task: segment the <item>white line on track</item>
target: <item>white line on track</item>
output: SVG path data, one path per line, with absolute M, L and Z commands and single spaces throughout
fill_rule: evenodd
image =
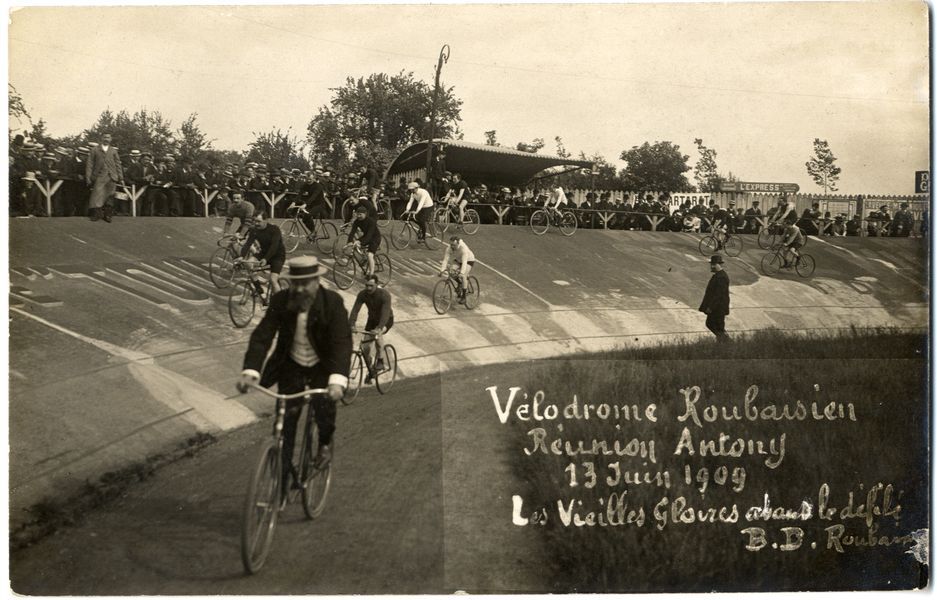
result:
M 94 346 L 106 352 L 133 362 L 152 363 L 153 357 L 149 355 L 131 350 L 100 340 L 83 335 L 51 322 L 23 310 L 14 307 L 10 307 L 10 312 L 15 312 L 79 340 Z
M 485 267 L 507 280 L 528 293 L 547 305 L 551 310 L 555 306 L 531 290 L 512 278 L 489 265 L 481 261 L 476 258 L 476 263 Z

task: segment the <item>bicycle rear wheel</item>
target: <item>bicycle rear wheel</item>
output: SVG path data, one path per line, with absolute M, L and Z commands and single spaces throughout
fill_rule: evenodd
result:
M 257 573 L 263 566 L 271 548 L 274 532 L 278 517 L 280 498 L 280 453 L 277 444 L 272 440 L 268 440 L 264 445 L 259 456 L 259 460 L 250 478 L 242 514 L 241 539 L 241 554 L 243 566 L 248 574 Z
M 379 393 L 384 394 L 390 390 L 395 380 L 397 372 L 397 354 L 393 345 L 385 344 L 384 349 L 384 356 L 383 358 L 384 366 L 383 370 L 376 372 L 375 379 L 376 386 Z
M 314 463 L 315 454 L 318 450 L 319 431 L 311 413 L 306 423 L 306 431 L 301 470 L 302 476 L 302 504 L 304 512 L 309 519 L 314 519 L 320 516 L 324 509 L 331 481 L 331 461 L 322 469 L 315 468 Z M 311 403 L 307 410 L 312 410 Z
M 358 351 L 352 352 L 348 381 L 348 385 L 345 393 L 342 399 L 343 404 L 348 405 L 352 404 L 357 397 L 361 387 L 365 369 L 362 354 Z
M 237 282 L 231 289 L 228 301 L 228 312 L 233 324 L 239 328 L 244 328 L 250 323 L 254 315 L 256 304 L 256 297 L 252 289 L 252 282 L 248 279 Z
M 377 211 L 377 222 L 379 227 L 384 228 L 390 225 L 393 221 L 392 207 L 389 200 L 379 200 L 376 207 Z
M 391 229 L 391 244 L 398 250 L 404 250 L 410 245 L 412 236 L 412 230 L 406 221 L 395 221 Z
M 759 232 L 757 239 L 757 243 L 761 249 L 769 249 L 774 247 L 776 234 L 770 228 L 766 227 Z
M 465 305 L 467 309 L 474 309 L 480 304 L 480 287 L 478 281 L 475 277 L 470 275 L 467 280 L 467 286 L 465 300 Z
M 281 223 L 280 226 L 284 247 L 287 253 L 291 253 L 296 250 L 299 244 L 300 240 L 304 235 L 303 227 L 297 218 L 292 218 Z
M 327 254 L 331 254 L 338 239 L 338 228 L 333 224 L 328 222 L 322 221 L 316 233 L 315 240 L 315 244 L 319 251 Z
M 218 289 L 224 289 L 230 286 L 234 273 L 234 261 L 238 256 L 232 247 L 226 246 L 215 251 L 210 259 L 209 268 L 209 275 L 212 282 Z
M 714 236 L 708 235 L 700 239 L 699 244 L 699 251 L 704 256 L 710 256 L 716 253 L 718 249 L 718 243 Z
M 726 240 L 724 244 L 725 253 L 731 257 L 737 257 L 740 255 L 743 245 L 742 239 L 740 237 L 733 235 Z
M 764 255 L 761 261 L 761 268 L 764 274 L 770 276 L 776 275 L 780 271 L 782 264 L 782 260 L 780 254 L 775 252 L 772 252 Z
M 532 212 L 529 223 L 534 234 L 539 235 L 543 235 L 549 229 L 549 217 L 543 209 Z
M 478 213 L 475 209 L 467 209 L 465 212 L 465 217 L 462 226 L 463 231 L 468 235 L 474 235 L 478 231 L 480 223 L 480 217 Z
M 795 265 L 795 269 L 799 276 L 806 278 L 811 276 L 815 270 L 815 261 L 811 255 L 801 254 L 796 261 Z
M 453 290 L 449 280 L 443 280 L 436 283 L 434 287 L 432 299 L 434 308 L 437 313 L 441 315 L 447 313 L 451 306 L 453 297 Z
M 337 260 L 332 268 L 333 279 L 339 289 L 344 290 L 350 288 L 355 279 L 357 266 L 356 261 L 352 257 L 344 264 L 339 264 Z
M 381 253 L 374 256 L 375 266 L 375 274 L 378 278 L 378 284 L 385 288 L 391 282 L 392 276 L 392 265 L 391 260 L 387 254 Z
M 435 249 L 437 244 L 441 239 L 442 234 L 434 221 L 432 219 L 426 222 L 426 234 L 424 240 L 424 244 L 427 249 L 431 250 Z
M 578 223 L 575 214 L 571 211 L 564 211 L 561 216 L 559 226 L 561 233 L 565 236 L 572 236 L 575 232 L 578 226 Z

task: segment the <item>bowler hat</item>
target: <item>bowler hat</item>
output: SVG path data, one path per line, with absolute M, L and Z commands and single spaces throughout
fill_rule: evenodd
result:
M 295 280 L 317 278 L 320 274 L 320 269 L 318 259 L 314 256 L 301 256 L 288 261 L 287 265 L 289 269 L 288 273 L 279 275 L 281 279 Z
M 719 254 L 712 255 L 710 261 L 711 265 L 718 264 L 724 264 L 723 256 Z

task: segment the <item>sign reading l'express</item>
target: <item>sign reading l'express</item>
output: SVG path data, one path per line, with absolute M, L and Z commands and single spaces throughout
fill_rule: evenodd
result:
M 790 193 L 797 193 L 799 190 L 799 185 L 794 183 L 747 182 L 735 181 L 724 181 L 721 185 L 721 191 L 728 192 L 776 193 L 781 192 Z

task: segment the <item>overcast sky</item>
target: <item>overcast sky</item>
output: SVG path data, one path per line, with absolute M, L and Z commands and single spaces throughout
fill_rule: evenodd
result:
M 9 29 L 9 81 L 17 88 L 34 118 L 44 118 L 52 135 L 76 134 L 93 123 L 103 109 L 159 110 L 177 127 L 192 111 L 216 148 L 243 150 L 256 132 L 290 128 L 303 138 L 310 120 L 348 76 L 409 71 L 431 84 L 441 45 L 452 47 L 442 80 L 463 100 L 461 128 L 467 141 L 484 142 L 484 132 L 493 129 L 504 146 L 543 137 L 551 154 L 560 135 L 569 151 L 601 154 L 621 168 L 620 152 L 646 141 L 673 141 L 696 164 L 695 137 L 716 150 L 718 167 L 745 181 L 794 182 L 805 192 L 819 191 L 804 171 L 815 137 L 828 140 L 842 170 L 840 193 L 911 194 L 914 171 L 928 169 L 929 103 L 927 5 L 921 2 L 748 4 L 505 5 L 108 7 L 24 8 L 12 13 Z

